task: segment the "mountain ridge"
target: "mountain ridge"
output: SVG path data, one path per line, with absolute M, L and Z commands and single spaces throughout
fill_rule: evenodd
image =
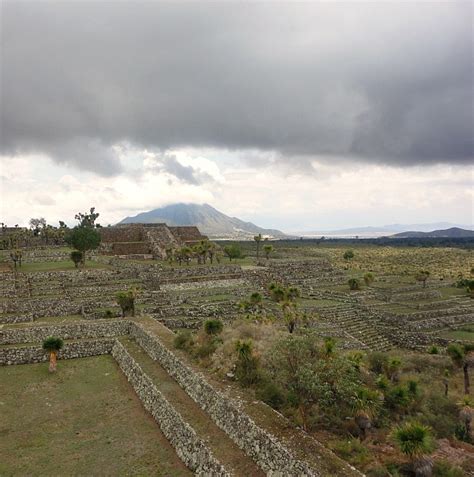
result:
M 219 211 L 208 204 L 182 203 L 176 203 L 137 214 L 136 216 L 124 218 L 119 224 L 136 223 L 165 223 L 171 226 L 180 226 L 193 225 L 197 226 L 202 233 L 213 239 L 252 239 L 255 234 L 261 234 L 270 238 L 284 238 L 288 236 L 281 231 L 274 229 L 266 229 L 249 222 L 244 221 L 236 217 L 229 216 Z
M 379 226 L 372 226 L 354 227 L 342 229 L 328 230 L 321 230 L 303 231 L 295 232 L 295 235 L 304 236 L 319 236 L 323 235 L 327 236 L 336 235 L 342 236 L 357 235 L 363 236 L 365 235 L 373 237 L 376 236 L 389 236 L 397 233 L 410 232 L 424 232 L 426 233 L 438 230 L 446 230 L 450 228 L 458 228 L 468 230 L 472 230 L 472 226 L 449 223 L 450 222 L 434 222 L 436 223 L 412 224 L 394 224 Z
M 403 232 L 396 234 L 390 236 L 389 238 L 454 238 L 470 238 L 474 237 L 474 231 L 470 230 L 463 229 L 458 227 L 450 227 L 452 228 L 441 230 L 435 230 L 430 232 L 410 231 Z

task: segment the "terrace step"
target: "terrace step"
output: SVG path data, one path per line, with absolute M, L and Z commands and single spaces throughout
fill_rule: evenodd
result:
M 205 443 L 219 462 L 233 475 L 258 477 L 266 474 L 234 443 L 188 395 L 160 364 L 155 361 L 138 345 L 130 338 L 121 338 L 120 341 L 129 353 L 153 382 L 157 388 L 172 405 L 175 409 Z

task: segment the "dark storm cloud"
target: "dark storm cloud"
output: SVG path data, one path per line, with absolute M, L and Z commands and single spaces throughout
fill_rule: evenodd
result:
M 6 153 L 44 152 L 60 162 L 72 163 L 105 175 L 120 172 L 120 166 L 110 147 L 122 141 L 153 149 L 187 146 L 205 146 L 262 151 L 303 168 L 316 156 L 370 161 L 398 165 L 445 163 L 469 163 L 473 158 L 472 27 L 471 2 L 411 3 L 406 2 L 262 4 L 175 3 L 19 2 L 7 1 L 3 3 L 2 25 L 1 150 Z

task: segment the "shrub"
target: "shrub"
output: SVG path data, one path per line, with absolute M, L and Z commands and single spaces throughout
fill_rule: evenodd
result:
M 373 352 L 368 355 L 369 369 L 373 372 L 377 374 L 382 374 L 388 363 L 388 357 L 385 353 L 381 352 Z
M 208 340 L 210 341 L 206 341 L 196 348 L 194 352 L 194 356 L 199 359 L 203 359 L 207 358 L 213 354 L 216 350 L 218 346 L 219 342 L 218 340 Z
M 440 393 L 436 393 L 431 395 L 427 398 L 424 413 L 420 416 L 420 420 L 425 424 L 431 427 L 438 438 L 451 438 L 455 433 L 456 426 L 458 422 L 458 408 L 455 402 Z
M 433 345 L 429 348 L 428 353 L 434 355 L 435 355 L 439 354 L 439 350 L 437 346 L 435 345 Z
M 81 251 L 75 250 L 71 252 L 70 257 L 73 262 L 74 262 L 75 268 L 78 268 L 79 264 L 81 263 L 83 258 L 83 254 Z
M 232 259 L 243 258 L 243 257 L 240 245 L 236 244 L 230 244 L 232 245 L 225 246 L 224 249 L 224 253 L 229 259 L 229 261 L 232 261 Z
M 365 281 L 366 286 L 370 286 L 370 284 L 374 282 L 374 275 L 371 273 L 369 272 L 365 274 L 363 278 L 364 278 L 364 283 Z
M 407 389 L 402 386 L 393 386 L 386 391 L 385 396 L 385 404 L 387 408 L 395 410 L 400 410 L 406 408 L 410 402 L 410 396 Z
M 464 471 L 460 467 L 452 465 L 449 462 L 441 460 L 442 461 L 436 461 L 433 468 L 433 477 L 462 477 L 465 475 Z
M 108 309 L 106 311 L 105 309 L 104 316 L 106 318 L 112 318 L 114 315 L 112 311 L 113 310 Z
M 177 349 L 183 349 L 181 350 L 189 349 L 192 345 L 193 344 L 192 335 L 190 331 L 188 330 L 184 330 L 186 331 L 181 331 L 175 336 L 174 341 L 174 347 Z
M 266 381 L 256 392 L 257 398 L 264 402 L 273 408 L 279 410 L 285 403 L 285 397 L 283 391 L 274 383 L 270 381 Z
M 352 278 L 348 280 L 348 283 L 350 290 L 358 290 L 360 289 L 360 285 L 359 280 L 356 279 L 356 278 Z
M 344 252 L 343 258 L 346 260 L 350 260 L 354 258 L 354 252 L 352 250 L 348 250 Z
M 468 432 L 465 426 L 459 423 L 455 426 L 454 434 L 457 439 L 464 442 L 470 443 L 474 443 L 474 441 Z
M 217 335 L 221 333 L 223 329 L 223 324 L 221 320 L 215 319 L 211 319 L 213 320 L 207 320 L 204 325 L 204 329 L 207 335 Z
M 382 466 L 378 466 L 372 468 L 368 470 L 367 474 L 367 477 L 393 477 L 394 474 L 389 471 L 386 467 Z
M 336 453 L 345 460 L 354 465 L 359 465 L 363 464 L 368 461 L 369 457 L 369 453 L 367 448 L 356 438 L 346 440 L 346 439 L 337 442 L 333 444 L 333 448 Z
M 116 300 L 122 311 L 122 315 L 124 318 L 129 311 L 131 316 L 135 316 L 135 299 L 138 295 L 138 289 L 132 288 L 125 292 L 118 292 L 116 295 Z

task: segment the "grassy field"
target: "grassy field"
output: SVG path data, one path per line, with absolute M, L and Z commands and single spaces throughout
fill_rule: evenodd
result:
M 52 271 L 56 271 L 75 270 L 74 263 L 69 260 L 67 261 L 57 261 L 29 263 L 23 263 L 21 268 L 17 269 L 22 272 L 35 272 Z M 104 269 L 111 268 L 106 264 L 100 263 L 95 261 L 87 260 L 85 270 L 90 269 Z
M 23 365 L 0 368 L 0 381 L 3 385 L 0 400 L 1 417 L 0 422 L 0 475 L 86 475 L 90 476 L 145 475 L 171 476 L 191 475 L 178 458 L 152 417 L 148 415 L 111 356 L 59 361 L 57 374 L 52 375 L 47 372 L 47 364 Z

